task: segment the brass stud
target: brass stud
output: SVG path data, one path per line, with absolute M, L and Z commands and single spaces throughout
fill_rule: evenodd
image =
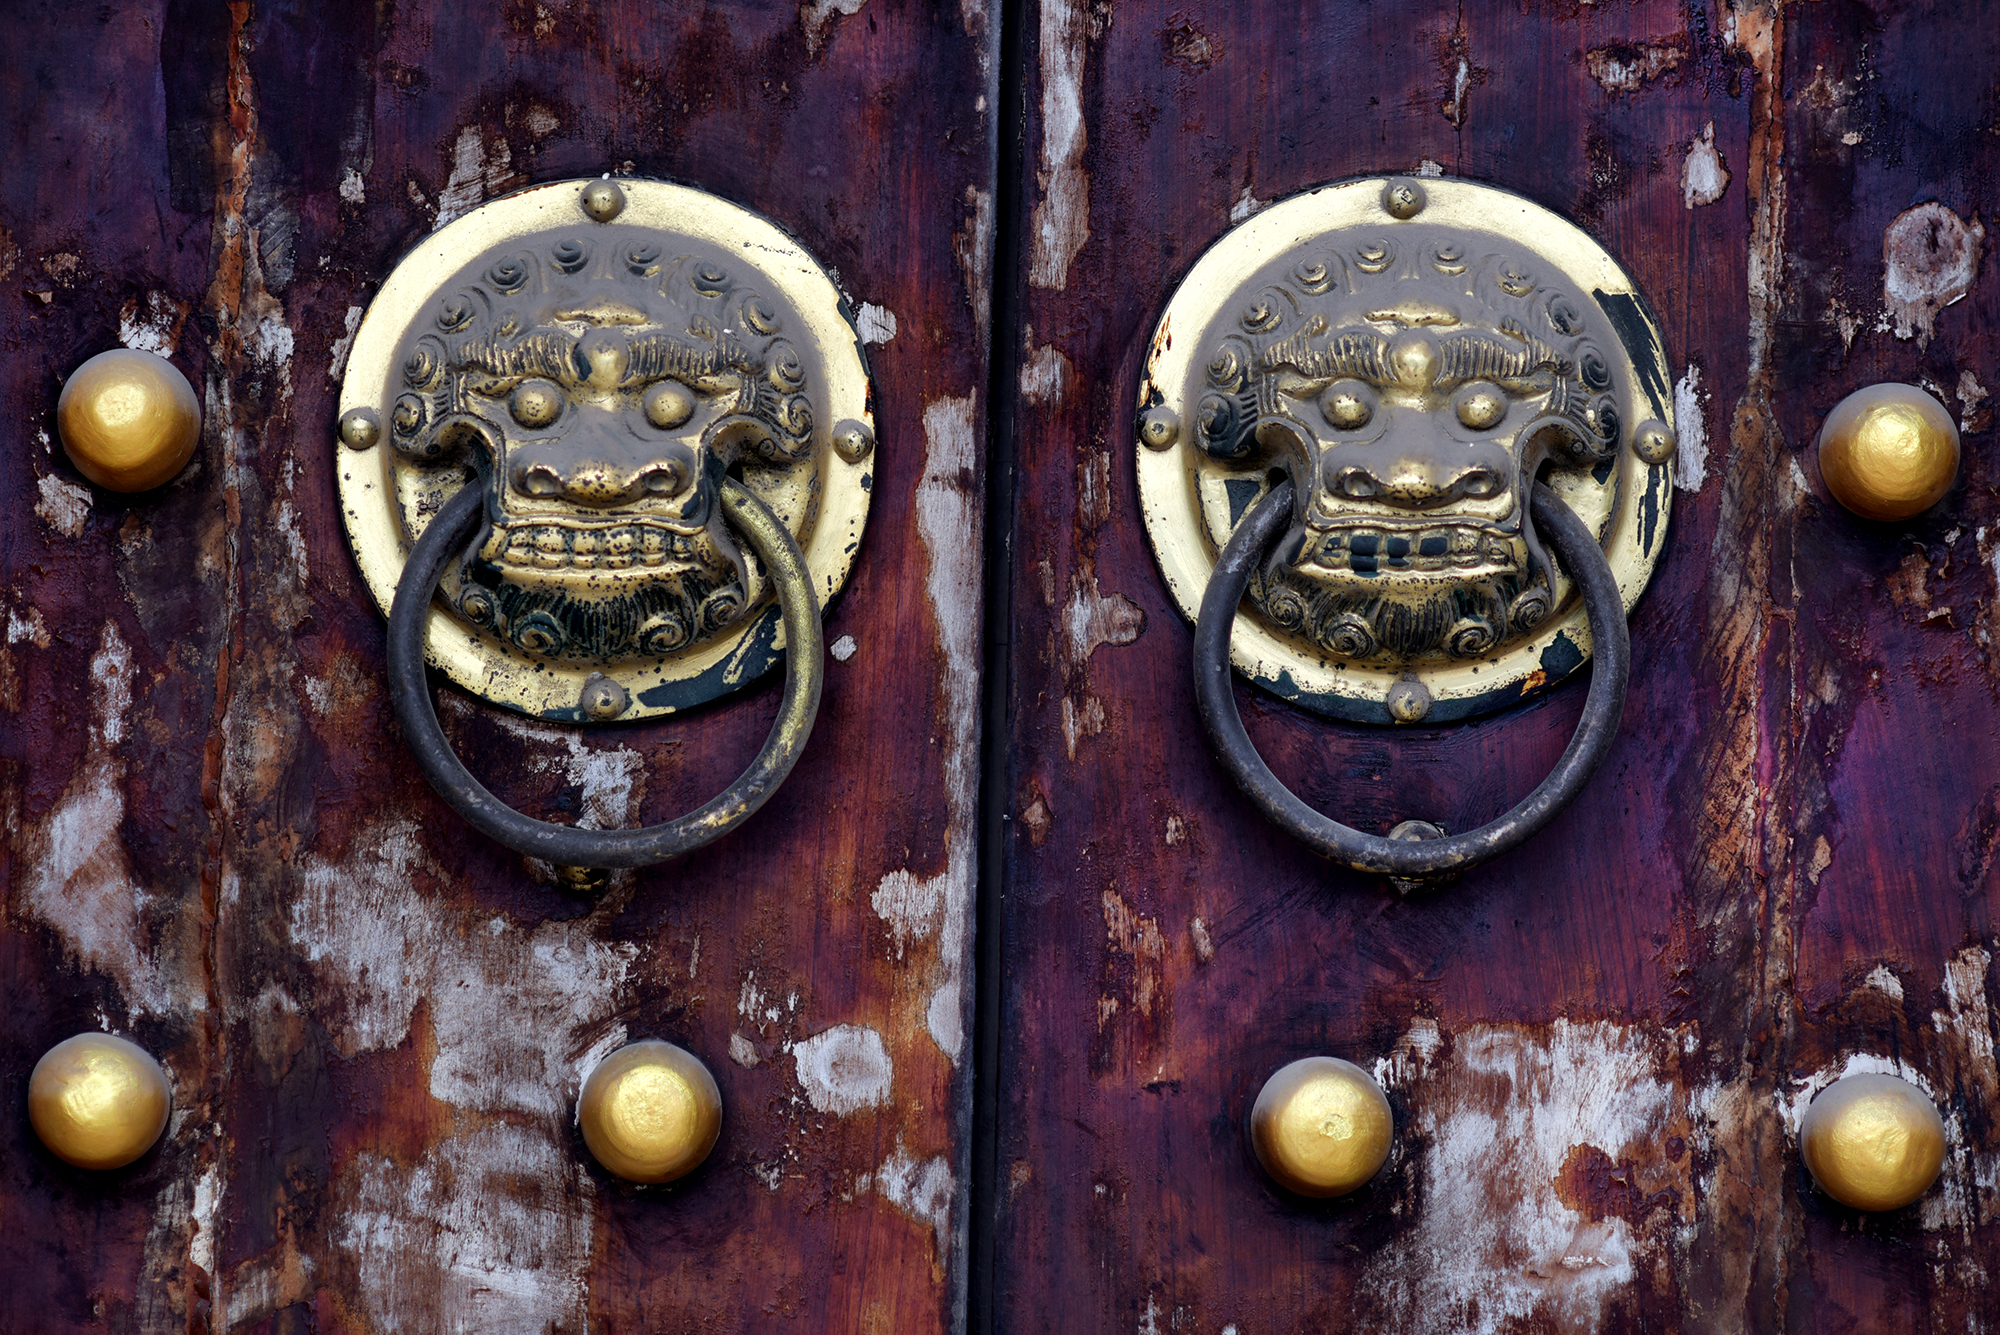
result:
M 378 442 L 380 434 L 379 422 L 375 413 L 367 408 L 356 408 L 343 415 L 339 427 L 339 435 L 344 444 L 355 450 L 366 450 Z
M 579 1122 L 588 1150 L 606 1170 L 626 1180 L 641 1183 L 664 1183 L 684 1176 L 704 1162 L 720 1135 L 722 1110 L 719 1090 L 707 1067 L 690 1052 L 662 1040 L 644 1040 L 626 1045 L 601 1061 L 584 1083 L 579 1101 Z
M 1829 1196 L 1854 1209 L 1874 1212 L 1898 1209 L 1921 1198 L 1938 1176 L 1945 1152 L 1945 1126 L 1930 1098 L 1909 1082 L 1885 1074 L 1863 1074 L 1841 1078 L 1814 1098 L 1802 1121 L 1799 1133 L 1801 1155 L 1816 1184 Z
M 1139 427 L 1140 440 L 1150 449 L 1163 450 L 1171 446 L 1177 441 L 1180 431 L 1180 422 L 1177 414 L 1163 406 L 1156 406 L 1146 410 L 1141 416 Z
M 1386 694 L 1385 705 L 1390 715 L 1396 722 L 1406 724 L 1418 722 L 1428 714 L 1433 702 L 1427 687 L 1419 680 L 1407 678 L 1393 683 Z
M 1907 384 L 1881 383 L 1860 389 L 1843 399 L 1827 416 L 1818 437 L 1818 467 L 1829 491 L 1846 509 L 1863 518 L 1880 521 L 1906 520 L 1931 507 L 1952 488 L 1961 459 L 1958 429 L 1945 407 L 1924 390 Z
M 605 178 L 590 182 L 583 188 L 580 198 L 581 206 L 588 216 L 598 223 L 608 223 L 621 213 L 627 201 L 624 193 L 616 183 Z
M 1281 1186 L 1300 1195 L 1318 1198 L 1343 1197 L 1369 1182 L 1386 1162 L 1393 1139 L 1393 1117 L 1385 1095 L 1369 1074 L 1351 1062 L 1318 1055 L 1298 1060 L 1280 1069 L 1266 1081 L 1252 1109 L 1250 1121 L 1253 1148 L 1262 1167 Z
M 158 1140 L 167 1123 L 172 1102 L 164 1071 L 147 1052 L 128 1041 L 105 1033 L 85 1033 L 66 1040 L 50 1049 L 35 1066 L 28 1085 L 29 1117 L 36 1134 L 54 1155 L 77 1168 L 104 1170 L 122 1167 L 141 1157 Z
M 875 445 L 874 433 L 865 423 L 849 419 L 837 424 L 832 437 L 833 446 L 841 458 L 851 464 L 859 462 L 871 453 Z
M 630 703 L 630 697 L 625 687 L 600 673 L 592 672 L 587 678 L 580 692 L 579 709 L 586 716 L 597 721 L 610 721 L 625 713 Z
M 107 490 L 124 493 L 146 492 L 171 480 L 188 463 L 201 433 L 200 405 L 186 377 L 167 360 L 149 352 L 122 348 L 101 353 L 84 362 L 67 380 L 57 403 L 58 434 L 74 466 L 90 481 Z
M 1383 207 L 1391 216 L 1401 220 L 1407 220 L 1415 217 L 1426 207 L 1427 195 L 1424 189 L 1417 181 L 1407 178 L 1398 178 L 1388 182 L 1383 195 Z
M 1635 430 L 1632 443 L 1635 454 L 1644 462 L 1650 465 L 1658 465 L 1673 457 L 1677 448 L 1677 436 L 1673 429 L 1657 419 L 1647 419 Z

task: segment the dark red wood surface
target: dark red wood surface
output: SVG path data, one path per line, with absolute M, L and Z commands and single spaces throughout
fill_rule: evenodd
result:
M 545 4 L 27 6 L 15 13 L 0 100 L 13 160 L 0 185 L 10 477 L 1 543 L 12 627 L 1 657 L 9 1016 L 0 1036 L 0 1099 L 19 1112 L 28 1069 L 50 1043 L 100 1024 L 133 1035 L 169 1063 L 179 1111 L 165 1144 L 119 1175 L 77 1174 L 42 1152 L 19 1114 L 0 1119 L 0 1329 L 27 1331 L 915 1331 L 947 1329 L 964 1316 L 983 424 L 997 36 L 982 7 Z M 872 354 L 880 441 L 873 510 L 854 576 L 826 622 L 836 654 L 812 742 L 784 790 L 741 832 L 682 862 L 619 879 L 602 899 L 568 893 L 468 830 L 424 787 L 397 734 L 384 693 L 382 622 L 347 552 L 333 486 L 336 371 L 357 313 L 400 255 L 440 220 L 514 187 L 611 170 L 682 180 L 772 216 L 898 330 Z M 775 680 L 695 715 L 582 742 L 441 695 L 460 751 L 527 809 L 653 821 L 705 801 L 748 763 L 776 708 Z M 196 464 L 158 495 L 122 500 L 90 492 L 50 442 L 61 375 L 119 338 L 124 308 L 143 324 L 166 312 L 166 346 L 203 391 L 208 425 Z M 699 1175 L 667 1191 L 626 1188 L 593 1167 L 572 1125 L 577 1080 L 606 1045 L 645 1035 L 676 1039 L 705 1059 L 724 1091 L 724 1137 Z M 874 1033 L 893 1068 L 888 1092 L 852 1106 L 805 1079 L 799 1044 L 841 1025 Z
M 1022 238 L 1024 348 L 1013 616 L 1011 833 L 1004 912 L 996 1297 L 1001 1330 L 1779 1331 L 1984 1329 L 1994 1310 L 1992 985 L 1995 699 L 1989 629 L 1995 592 L 1991 414 L 1957 399 L 1961 376 L 1994 387 L 1992 265 L 1924 346 L 1883 326 L 1883 232 L 1903 209 L 1937 199 L 1969 223 L 1994 209 L 1996 12 L 1989 6 L 1520 5 L 1078 6 L 1046 0 L 1028 24 L 1027 212 L 1073 191 L 1089 231 L 1058 280 Z M 1519 190 L 1579 221 L 1627 265 L 1662 317 L 1676 377 L 1698 408 L 1706 461 L 1684 475 L 1667 552 L 1631 624 L 1635 662 L 1621 738 L 1587 794 L 1530 845 L 1422 901 L 1325 864 L 1266 824 L 1210 759 L 1192 702 L 1189 637 L 1147 550 L 1132 474 L 1131 405 L 1147 337 L 1173 283 L 1241 210 L 1340 176 L 1422 168 Z M 1495 815 L 1549 769 L 1574 726 L 1584 689 L 1577 681 L 1524 709 L 1472 725 L 1392 733 L 1330 724 L 1238 686 L 1251 734 L 1276 771 L 1319 808 L 1370 830 L 1418 815 L 1461 829 Z M 1852 1060 L 1912 1075 L 1937 1093 L 1953 1138 L 1943 1180 L 1923 1205 L 1866 1219 L 1811 1192 L 1790 1140 L 1797 1108 Z M 1276 1066 L 1314 1052 L 1376 1064 L 1397 1111 L 1399 1146 L 1380 1179 L 1344 1203 L 1301 1203 L 1261 1178 L 1242 1132 L 1250 1100 Z M 1878 379 L 1926 380 L 1967 423 L 1965 475 L 1946 503 L 1910 526 L 1865 525 L 1823 498 L 1809 445 L 1821 414 L 1849 390 Z M 1730 181 L 1718 200 L 1690 203 L 1682 165 L 1709 127 Z M 1066 80 L 1085 140 L 1064 170 Z M 1071 638 L 1079 607 L 1116 634 Z

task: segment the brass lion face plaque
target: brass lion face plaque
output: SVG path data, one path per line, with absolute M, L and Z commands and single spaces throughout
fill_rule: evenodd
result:
M 1155 333 L 1138 400 L 1138 474 L 1148 533 L 1179 606 L 1193 620 L 1218 552 L 1246 510 L 1280 477 L 1295 483 L 1293 525 L 1252 583 L 1232 639 L 1232 663 L 1258 683 L 1321 713 L 1368 722 L 1446 721 L 1495 709 L 1560 680 L 1588 658 L 1590 633 L 1573 582 L 1552 560 L 1528 519 L 1529 486 L 1545 480 L 1600 538 L 1628 610 L 1644 588 L 1667 531 L 1675 440 L 1667 364 L 1655 319 L 1620 267 L 1580 229 L 1514 194 L 1466 181 L 1374 179 L 1337 184 L 1280 202 L 1232 230 L 1202 256 L 1171 299 Z
M 797 538 L 821 606 L 842 586 L 865 523 L 875 443 L 865 362 L 838 290 L 817 264 L 770 222 L 707 194 L 655 181 L 605 180 L 554 183 L 491 202 L 430 235 L 392 273 L 358 327 L 340 397 L 339 478 L 349 536 L 364 575 L 386 613 L 411 545 L 448 498 L 467 485 L 486 492 L 479 533 L 441 580 L 426 642 L 430 659 L 474 695 L 541 717 L 583 722 L 653 716 L 698 704 L 762 675 L 785 649 L 766 571 L 724 522 L 717 491 L 724 476 L 737 477 Z

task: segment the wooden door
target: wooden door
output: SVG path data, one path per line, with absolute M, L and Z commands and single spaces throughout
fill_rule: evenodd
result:
M 998 1133 L 991 1199 L 996 1329 L 1141 1332 L 1912 1331 L 1986 1329 L 1995 1312 L 1994 864 L 1996 508 L 1990 450 L 1999 286 L 1977 256 L 2000 162 L 1992 65 L 2000 18 L 1990 5 L 1697 3 L 1225 6 L 1042 2 L 1026 21 L 1024 191 L 1014 283 L 1017 363 L 1005 896 L 999 911 Z M 1621 738 L 1583 798 L 1527 846 L 1417 900 L 1323 862 L 1266 823 L 1212 761 L 1194 710 L 1189 633 L 1147 549 L 1133 471 L 1134 397 L 1161 305 L 1200 252 L 1236 220 L 1318 182 L 1382 172 L 1471 177 L 1513 189 L 1576 220 L 1626 265 L 1663 320 L 1684 432 L 1672 536 L 1631 625 L 1634 665 Z M 1496 815 L 1549 770 L 1577 721 L 1585 685 L 1576 680 L 1531 705 L 1475 723 L 1395 732 L 1331 724 L 1238 683 L 1249 732 L 1276 772 L 1309 802 L 1371 832 L 1419 816 L 1461 831 Z M 1920 1206 L 1871 1218 L 1813 1192 L 1791 1140 L 1805 1097 L 1852 1064 L 1903 1071 L 1936 1093 L 1951 1137 L 1943 1178 Z M 1396 1109 L 1397 1149 L 1372 1187 L 1333 1204 L 1289 1198 L 1260 1175 L 1243 1130 L 1252 1099 L 1276 1067 L 1321 1052 L 1376 1070 Z M 1868 524 L 1828 500 L 1811 449 L 1822 415 L 1850 390 L 1880 380 L 1925 384 L 1962 419 L 1966 457 L 1958 487 L 1914 522 Z
M 51 1043 L 85 1029 L 124 1032 L 166 1062 L 178 1110 L 161 1146 L 126 1171 L 84 1174 L 43 1152 L 22 1116 L 0 1118 L 0 1327 L 10 1331 L 944 1331 L 963 1321 L 968 1170 L 986 320 L 993 228 L 996 27 L 982 8 L 524 3 L 502 5 L 186 3 L 18 8 L 0 90 L 14 162 L 0 185 L 10 477 L 3 548 L 10 638 L 0 651 L 7 897 L 0 1101 L 18 1111 L 30 1067 Z M 567 892 L 466 827 L 421 781 L 397 732 L 385 692 L 383 623 L 348 553 L 335 494 L 335 389 L 358 316 L 400 255 L 441 222 L 530 183 L 607 172 L 669 177 L 770 216 L 834 272 L 868 325 L 880 439 L 873 514 L 854 576 L 826 619 L 830 679 L 808 751 L 777 799 L 738 835 L 589 897 Z M 528 810 L 625 824 L 690 810 L 742 770 L 777 708 L 775 680 L 688 718 L 579 740 L 440 690 L 447 729 L 477 769 Z M 727 1111 L 722 1141 L 699 1174 L 670 1189 L 635 1190 L 594 1167 L 573 1124 L 580 1074 L 625 1037 L 666 1037 L 698 1053 L 720 1082 Z M 87 487 L 52 440 L 61 377 L 120 340 L 169 354 L 199 386 L 207 422 L 195 463 L 162 491 L 128 500 Z

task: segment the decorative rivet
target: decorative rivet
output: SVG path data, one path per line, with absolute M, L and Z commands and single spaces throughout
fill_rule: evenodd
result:
M 1176 413 L 1164 406 L 1156 406 L 1146 410 L 1141 416 L 1139 424 L 1139 438 L 1149 449 L 1163 450 L 1171 446 L 1179 439 L 1180 421 Z
M 1327 1198 L 1349 1194 L 1372 1179 L 1387 1159 L 1393 1139 L 1393 1117 L 1386 1097 L 1368 1073 L 1351 1062 L 1323 1056 L 1303 1058 L 1280 1069 L 1266 1081 L 1253 1106 L 1250 1121 L 1252 1145 L 1261 1166 L 1280 1186 L 1305 1197 Z
M 585 1081 L 580 1095 L 578 1119 L 588 1150 L 606 1170 L 631 1182 L 664 1183 L 686 1175 L 703 1162 L 719 1137 L 722 1113 L 719 1089 L 705 1064 L 686 1050 L 661 1040 L 642 1040 L 619 1049 L 600 1062 Z
M 592 672 L 586 679 L 580 693 L 579 710 L 592 720 L 605 721 L 616 719 L 629 708 L 630 697 L 625 687 L 600 673 Z
M 1662 464 L 1674 456 L 1677 446 L 1676 432 L 1659 419 L 1647 419 L 1638 426 L 1634 433 L 1632 443 L 1635 454 L 1644 462 L 1650 465 Z
M 621 213 L 626 203 L 625 194 L 617 184 L 607 179 L 599 179 L 591 182 L 582 189 L 580 198 L 581 206 L 588 216 L 598 223 L 608 223 Z
M 849 464 L 858 463 L 871 453 L 875 445 L 874 432 L 865 423 L 850 419 L 838 423 L 833 432 L 832 443 L 839 456 Z
M 1392 841 L 1411 842 L 1444 838 L 1449 832 L 1441 825 L 1426 820 L 1411 819 L 1400 822 L 1389 831 L 1386 837 Z M 1392 889 L 1406 897 L 1423 894 L 1458 881 L 1458 873 L 1445 873 L 1434 876 L 1420 877 L 1389 876 L 1388 880 Z
M 1413 679 L 1401 679 L 1391 685 L 1385 699 L 1386 709 L 1396 722 L 1405 724 L 1418 722 L 1427 715 L 1432 705 L 1432 697 L 1423 682 Z
M 356 450 L 366 450 L 378 442 L 380 434 L 380 426 L 376 414 L 368 408 L 356 408 L 343 415 L 339 427 L 340 439 L 348 446 Z
M 79 1168 L 101 1170 L 120 1168 L 141 1157 L 158 1140 L 168 1120 L 172 1098 L 164 1071 L 147 1052 L 128 1041 L 105 1033 L 86 1033 L 67 1039 L 49 1050 L 35 1066 L 27 1086 L 30 1123 L 45 1146 L 61 1160 Z
M 1829 491 L 1840 504 L 1863 519 L 1894 522 L 1912 517 L 1931 507 L 1951 489 L 1960 463 L 1959 431 L 1950 414 L 1938 400 L 1917 386 L 1880 382 L 1847 395 L 1827 416 L 1818 437 L 1819 469 Z
M 146 492 L 171 480 L 191 458 L 201 431 L 200 405 L 186 377 L 167 360 L 149 352 L 122 348 L 101 353 L 84 362 L 67 380 L 57 402 L 57 423 L 63 446 L 79 472 L 101 488 L 122 493 Z
M 1423 210 L 1427 202 L 1427 195 L 1424 189 L 1417 181 L 1407 178 L 1397 178 L 1390 181 L 1385 188 L 1383 196 L 1383 207 L 1392 216 L 1401 220 L 1411 219 Z
M 1932 1100 L 1911 1083 L 1886 1074 L 1865 1074 L 1842 1077 L 1814 1098 L 1801 1123 L 1799 1133 L 1800 1150 L 1808 1170 L 1822 1191 L 1841 1203 L 1858 1210 L 1875 1212 L 1898 1209 L 1921 1198 L 1938 1176 L 1945 1152 L 1945 1127 Z

